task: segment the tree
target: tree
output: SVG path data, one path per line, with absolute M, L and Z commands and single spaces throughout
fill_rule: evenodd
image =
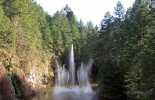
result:
M 118 1 L 115 8 L 113 9 L 115 9 L 114 14 L 115 12 L 116 17 L 121 18 L 125 17 L 124 16 L 125 11 L 123 6 L 121 2 L 119 1 Z
M 16 37 L 15 33 L 15 29 L 12 22 L 10 20 L 5 14 L 3 11 L 3 9 L 1 5 L 0 8 L 0 50 L 1 48 L 0 53 L 2 53 L 4 51 L 10 52 L 14 54 L 15 54 L 15 41 Z
M 122 70 L 121 69 L 120 65 L 118 65 L 117 60 L 113 58 L 108 58 L 105 60 L 104 61 L 101 67 L 100 68 L 98 77 L 98 81 L 100 86 L 101 91 L 104 93 L 105 93 L 107 99 L 120 100 L 127 100 L 127 97 L 125 93 L 126 91 L 124 79 L 124 71 Z
M 127 73 L 127 82 L 129 82 L 128 87 L 130 95 L 133 91 L 148 91 L 154 88 L 153 84 L 152 86 L 152 81 L 151 77 L 153 78 L 154 76 L 155 75 L 151 74 L 153 70 L 155 69 L 151 66 L 154 65 L 152 61 L 154 57 L 150 55 L 154 52 L 154 51 L 151 46 L 147 41 L 153 40 L 151 38 L 155 37 L 154 36 L 152 33 L 152 30 L 154 26 L 152 23 L 154 23 L 152 14 L 155 14 L 151 11 L 153 10 L 148 9 L 149 2 L 144 2 L 141 0 L 136 0 L 135 3 L 128 13 L 127 18 L 124 20 L 123 25 L 124 26 L 123 30 L 127 32 L 125 33 L 124 34 L 125 40 L 124 44 L 125 46 L 122 51 L 122 59 L 130 64 L 125 64 L 125 66 L 129 69 Z M 148 79 L 148 75 L 152 76 L 150 77 Z M 152 67 L 147 67 L 150 66 Z M 133 77 L 134 75 L 134 79 Z
M 67 47 L 68 49 L 72 41 L 70 30 L 70 27 L 69 22 L 65 14 L 62 13 L 57 11 L 52 20 L 52 27 L 51 25 L 52 32 L 54 39 L 53 37 L 54 42 L 53 47 L 56 54 L 56 55 L 61 56 L 64 52 Z
M 113 37 L 112 33 L 113 35 L 113 23 L 114 19 L 112 15 L 108 12 L 106 12 L 104 18 L 101 22 L 101 29 L 100 29 L 98 34 L 97 36 L 95 50 L 95 58 L 97 59 L 95 59 L 99 65 L 102 65 L 102 63 L 104 60 L 106 58 L 113 55 L 114 54 L 111 54 L 115 52 L 112 52 L 113 45 L 111 40 L 113 40 L 112 36 Z

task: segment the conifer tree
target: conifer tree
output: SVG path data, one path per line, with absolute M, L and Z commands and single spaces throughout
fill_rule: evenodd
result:
M 16 37 L 15 33 L 15 29 L 12 22 L 10 20 L 5 14 L 3 11 L 3 9 L 1 5 L 0 6 L 0 53 L 2 53 L 4 51 L 10 52 L 14 54 L 15 54 L 15 41 Z

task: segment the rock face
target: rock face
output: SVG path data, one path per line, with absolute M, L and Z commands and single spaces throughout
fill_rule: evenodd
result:
M 0 100 L 13 100 L 14 96 L 14 93 L 12 87 L 12 83 L 10 81 L 8 76 L 7 76 L 5 68 L 1 65 L 3 64 L 0 64 Z
M 34 94 L 35 94 L 36 90 L 35 92 L 35 88 L 33 88 L 33 86 L 27 81 L 25 76 L 22 70 L 21 70 L 17 68 L 14 70 L 13 80 L 11 81 L 14 81 L 16 84 L 13 86 L 17 88 L 15 90 L 19 98 L 25 98 L 30 96 Z
M 0 100 L 14 100 L 15 97 L 20 98 L 18 99 L 25 98 L 26 98 L 39 92 L 42 88 L 46 87 L 47 83 L 46 86 L 44 83 L 47 81 L 48 84 L 48 78 L 52 78 L 50 77 L 54 74 L 50 74 L 50 73 L 47 68 L 48 68 L 49 65 L 45 63 L 34 62 L 30 62 L 24 63 L 24 66 L 22 66 L 21 67 L 21 63 L 17 66 L 9 60 L 6 61 L 6 63 L 3 59 L 4 63 L 0 63 Z M 24 70 L 24 67 L 25 67 L 26 70 Z

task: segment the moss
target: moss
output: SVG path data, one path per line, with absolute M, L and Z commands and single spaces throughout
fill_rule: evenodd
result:
M 17 98 L 21 98 L 21 92 L 18 84 L 17 81 L 16 77 L 12 76 L 14 77 L 11 78 L 14 89 L 15 89 L 15 93 Z
M 7 59 L 3 60 L 3 63 L 2 61 L 4 68 L 5 66 L 6 72 L 7 70 L 7 75 L 11 77 L 12 84 L 15 90 L 15 93 L 18 98 L 21 98 L 21 94 L 19 86 L 16 79 L 13 74 L 14 72 L 13 65 L 11 61 L 11 58 L 5 58 Z
M 13 72 L 13 66 L 11 62 L 11 58 L 6 58 L 8 59 L 3 60 L 3 62 L 2 62 L 4 66 L 7 71 L 7 74 L 10 76 L 12 76 Z

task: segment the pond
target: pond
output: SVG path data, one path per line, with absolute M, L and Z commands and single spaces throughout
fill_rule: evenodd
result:
M 42 91 L 42 92 L 34 96 L 32 96 L 28 98 L 23 99 L 23 100 L 104 100 L 100 98 L 100 99 L 99 98 L 97 90 L 97 85 L 93 85 L 93 92 L 91 93 L 84 93 L 76 88 L 76 92 L 75 90 L 71 90 L 66 92 L 67 91 L 59 93 L 55 93 L 53 92 L 54 88 L 55 87 L 49 87 L 43 90 Z

